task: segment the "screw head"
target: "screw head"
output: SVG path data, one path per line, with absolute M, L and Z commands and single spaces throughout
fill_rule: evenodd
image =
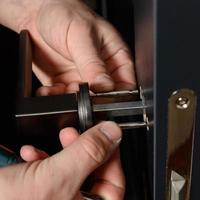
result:
M 188 98 L 184 97 L 179 97 L 176 102 L 176 107 L 179 109 L 187 109 L 189 107 L 190 101 Z

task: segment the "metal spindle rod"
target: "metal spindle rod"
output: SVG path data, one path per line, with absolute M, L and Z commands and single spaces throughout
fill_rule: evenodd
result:
M 144 122 L 129 122 L 125 123 L 120 123 L 118 124 L 120 128 L 125 129 L 139 128 L 143 128 L 147 127 L 147 124 Z
M 106 96 L 117 96 L 126 95 L 139 94 L 139 91 L 137 90 L 126 90 L 124 91 L 115 91 L 102 93 L 98 93 L 90 94 L 91 97 L 101 97 L 99 96 L 103 97 L 102 96 L 108 97 Z

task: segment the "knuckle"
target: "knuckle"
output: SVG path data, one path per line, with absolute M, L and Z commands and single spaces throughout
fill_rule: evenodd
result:
M 78 26 L 79 24 L 80 28 L 81 28 L 85 31 L 87 30 L 88 32 L 92 31 L 94 27 L 93 22 L 93 20 L 92 20 L 86 16 L 83 17 L 83 16 L 76 15 L 75 18 L 75 24 L 76 22 Z
M 95 65 L 97 69 L 96 70 L 98 69 L 100 71 L 104 71 L 102 72 L 106 71 L 101 68 L 104 68 L 105 64 L 104 65 L 103 61 L 100 60 L 97 55 L 90 55 L 92 56 L 88 57 L 82 65 L 82 68 L 94 68 Z
M 93 138 L 85 137 L 82 143 L 83 149 L 93 161 L 94 161 L 98 164 L 102 163 L 106 158 L 109 151 L 107 145 L 102 140 L 98 140 L 98 142 Z

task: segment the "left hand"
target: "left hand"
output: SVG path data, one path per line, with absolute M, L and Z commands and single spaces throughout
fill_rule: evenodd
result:
M 88 82 L 91 90 L 95 92 L 107 91 L 125 89 L 132 89 L 137 86 L 134 76 L 134 66 L 127 46 L 121 38 L 119 34 L 113 27 L 113 26 L 97 15 L 92 11 L 80 0 L 36 0 L 27 2 L 27 0 L 17 0 L 22 8 L 18 14 L 19 21 L 18 26 L 12 26 L 18 32 L 23 29 L 28 29 L 34 42 L 33 53 L 33 71 L 45 87 L 41 88 L 38 93 L 42 95 L 62 94 L 68 92 L 77 91 L 79 82 Z M 17 12 L 15 8 L 15 14 Z

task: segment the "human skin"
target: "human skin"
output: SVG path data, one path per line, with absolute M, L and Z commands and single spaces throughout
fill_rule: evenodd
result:
M 115 29 L 108 23 L 94 13 L 80 0 L 0 0 L 0 23 L 19 33 L 22 29 L 28 29 L 34 44 L 33 51 L 33 71 L 41 82 L 43 86 L 37 90 L 37 95 L 54 95 L 77 91 L 79 82 L 88 82 L 91 91 L 96 92 L 126 89 L 133 89 L 136 85 L 134 77 L 134 68 L 132 60 L 127 47 Z M 0 185 L 4 184 L 5 176 L 7 181 L 4 187 L 6 192 L 6 184 L 12 177 L 13 183 L 13 191 L 18 190 L 15 194 L 19 194 L 21 200 L 21 196 L 31 194 L 31 187 L 34 187 L 35 174 L 27 173 L 31 171 L 42 173 L 43 170 L 37 166 L 45 166 L 43 169 L 48 169 L 48 164 L 37 164 L 40 163 L 46 163 L 58 156 L 48 157 L 45 153 L 28 146 L 24 146 L 21 151 L 21 155 L 28 163 L 6 168 L 0 171 L 0 176 L 3 176 Z M 109 200 L 119 200 L 123 199 L 124 189 L 124 180 L 118 153 L 116 153 L 106 162 L 102 161 L 95 173 L 99 181 L 94 184 L 93 192 L 102 196 Z M 60 141 L 63 144 L 64 152 L 68 151 L 68 145 L 79 139 L 77 132 L 73 129 L 69 128 L 65 134 L 64 139 Z M 18 182 L 18 178 L 12 174 L 15 172 L 29 178 L 22 181 L 27 182 L 26 190 L 22 189 L 22 182 Z M 51 199 L 61 199 L 53 196 L 54 194 L 43 191 L 44 196 L 38 197 L 35 199 Z M 65 183 L 72 187 L 74 176 Z M 100 148 L 104 148 L 104 144 L 100 141 L 96 140 L 97 144 Z M 62 188 L 57 187 L 53 189 L 62 195 Z M 76 197 L 72 195 L 71 198 L 68 196 L 63 198 L 74 199 Z M 34 193 L 38 194 L 38 190 L 45 187 L 37 188 Z M 46 185 L 46 179 L 40 182 Z M 79 181 L 79 187 L 75 187 L 77 192 L 81 184 Z M 58 174 L 57 177 L 63 176 L 63 174 Z M 69 158 L 64 165 L 67 166 Z M 110 151 L 106 154 L 109 154 L 114 151 Z M 84 166 L 87 172 L 87 166 Z M 11 167 L 14 172 L 11 173 Z M 80 156 L 77 160 L 81 160 Z M 83 178 L 79 180 L 83 181 Z
M 31 153 L 33 159 L 33 152 L 40 156 L 40 160 L 38 157 L 35 161 L 12 165 L 4 168 L 0 168 L 0 184 L 1 198 L 8 200 L 67 200 L 84 200 L 80 192 L 80 188 L 83 182 L 89 174 L 99 167 L 95 175 L 95 181 L 93 187 L 92 192 L 101 196 L 106 200 L 119 200 L 123 199 L 124 191 L 124 180 L 120 168 L 120 163 L 113 153 L 115 152 L 119 144 L 121 137 L 121 129 L 113 122 L 102 122 L 87 131 L 80 136 L 78 136 L 78 132 L 72 128 L 67 128 L 61 131 L 60 136 L 60 140 L 63 146 L 63 150 L 50 157 L 46 157 L 45 153 L 41 152 L 35 153 L 40 150 L 31 149 L 29 145 L 29 151 L 27 151 L 28 146 L 23 146 L 27 149 L 23 153 L 25 157 L 31 157 L 27 154 Z M 106 166 L 105 165 L 109 166 L 112 171 L 110 172 L 106 170 L 98 171 Z
M 28 29 L 35 44 L 33 52 L 33 70 L 44 86 L 51 86 L 51 89 L 47 87 L 41 89 L 39 93 L 43 95 L 55 94 L 77 90 L 79 82 L 88 82 L 92 91 L 107 91 L 117 89 L 132 89 L 136 85 L 134 77 L 134 69 L 132 60 L 127 47 L 115 29 L 111 25 L 95 14 L 80 0 L 36 0 L 32 1 L 24 0 L 4 0 L 0 2 L 0 20 L 2 24 L 18 32 L 23 29 Z

